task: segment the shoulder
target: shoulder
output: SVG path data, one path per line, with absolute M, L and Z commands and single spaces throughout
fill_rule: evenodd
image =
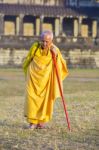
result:
M 35 41 L 32 45 L 31 48 L 37 47 L 39 45 L 39 41 Z
M 52 44 L 52 47 L 58 52 L 61 50 L 54 44 Z
M 34 52 L 39 46 L 39 42 L 37 41 L 33 43 L 30 48 L 30 53 Z
M 61 52 L 59 48 L 54 44 L 53 45 L 54 49 L 55 49 L 57 54 L 60 55 L 61 55 Z

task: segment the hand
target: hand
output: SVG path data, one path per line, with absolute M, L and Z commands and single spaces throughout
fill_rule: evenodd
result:
M 50 49 L 55 55 L 56 58 L 58 55 L 56 48 L 53 44 L 50 48 Z

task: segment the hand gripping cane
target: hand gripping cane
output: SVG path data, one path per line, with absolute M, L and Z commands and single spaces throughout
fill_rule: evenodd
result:
M 51 51 L 52 55 L 53 62 L 55 69 L 58 83 L 60 93 L 62 100 L 63 105 L 65 113 L 67 123 L 69 131 L 70 129 L 70 124 L 68 116 L 68 113 L 66 108 L 66 104 L 64 98 L 62 89 L 60 80 L 58 72 L 58 67 L 57 66 L 56 59 L 55 55 L 53 51 Z

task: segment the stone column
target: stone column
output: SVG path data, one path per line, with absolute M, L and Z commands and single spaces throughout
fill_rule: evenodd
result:
M 40 34 L 40 18 L 36 18 L 36 36 L 39 36 Z
M 60 22 L 59 18 L 55 18 L 55 36 L 58 36 L 60 32 L 59 27 L 60 29 Z
M 96 38 L 97 34 L 97 22 L 98 21 L 94 20 L 92 22 L 92 37 L 95 38 Z
M 78 31 L 78 35 L 81 36 L 81 27 L 83 18 L 81 17 L 79 17 L 79 22 Z
M 4 33 L 4 15 L 2 14 L 0 14 L 0 35 L 3 35 Z
M 74 19 L 74 37 L 77 37 L 78 35 L 78 29 L 79 31 L 78 26 L 78 19 Z
M 23 22 L 24 14 L 20 14 L 19 17 L 19 35 L 23 35 Z
M 99 18 L 97 21 L 97 38 L 99 38 Z
M 60 25 L 59 30 L 60 28 L 59 33 L 61 35 L 63 35 L 63 17 L 61 15 L 60 20 L 59 27 Z
M 19 18 L 20 19 L 18 15 L 16 18 L 16 35 L 19 35 L 19 20 L 20 22 Z
M 43 30 L 43 26 L 44 16 L 42 16 L 44 15 L 40 16 L 40 34 L 41 34 Z

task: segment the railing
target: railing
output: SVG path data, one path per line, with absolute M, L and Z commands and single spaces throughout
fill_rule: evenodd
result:
M 74 47 L 79 48 L 87 47 L 91 48 L 95 47 L 99 47 L 99 38 L 94 38 L 90 37 L 86 38 L 78 37 L 68 36 L 66 37 L 58 36 L 54 38 L 54 43 L 55 43 L 59 45 L 65 46 L 69 48 L 76 48 Z M 22 48 L 26 48 L 26 49 L 30 47 L 35 40 L 36 42 L 39 38 L 39 36 L 14 36 L 10 35 L 6 36 L 2 35 L 0 37 L 0 47 L 5 48 L 18 48 L 18 49 Z

